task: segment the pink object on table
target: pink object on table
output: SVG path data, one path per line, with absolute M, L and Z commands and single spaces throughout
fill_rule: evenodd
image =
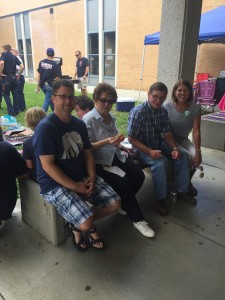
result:
M 218 104 L 219 109 L 220 107 L 220 110 L 225 110 L 225 93 Z

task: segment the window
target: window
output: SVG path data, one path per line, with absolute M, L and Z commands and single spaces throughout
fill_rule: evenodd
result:
M 93 33 L 95 34 L 89 34 L 89 56 L 90 68 L 90 72 L 89 70 L 90 75 L 99 75 L 99 44 L 98 33 Z
M 104 35 L 104 76 L 115 76 L 115 32 L 106 32 Z
M 87 19 L 88 25 L 87 23 L 88 33 L 88 51 L 89 55 L 88 55 L 90 67 L 89 68 L 89 84 L 92 85 L 97 85 L 99 81 L 99 41 L 98 22 L 99 18 L 98 9 L 98 0 L 88 0 L 87 3 Z
M 17 43 L 19 54 L 25 66 L 25 70 L 26 76 L 30 77 L 34 77 L 33 66 L 32 48 L 30 32 L 29 15 L 28 13 L 23 13 L 25 14 L 16 15 L 15 18 L 16 29 Z M 22 21 L 21 23 L 21 19 L 22 17 Z
M 87 31 L 88 39 L 88 56 L 90 65 L 89 78 L 89 85 L 95 85 L 101 82 L 106 82 L 112 85 L 115 85 L 115 68 L 116 52 L 115 54 L 116 44 L 116 0 L 87 0 L 87 23 L 88 33 Z M 102 4 L 102 8 L 99 12 L 99 5 Z

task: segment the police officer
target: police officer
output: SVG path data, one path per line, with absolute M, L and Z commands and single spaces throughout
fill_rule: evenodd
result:
M 25 83 L 24 72 L 22 72 L 17 82 L 18 88 L 18 101 L 19 109 L 20 111 L 24 111 L 26 108 L 26 106 L 24 94 L 24 87 Z M 17 49 L 11 49 L 11 53 L 18 58 L 21 63 L 23 63 L 22 59 L 20 58 L 19 53 Z M 18 75 L 20 67 L 17 64 L 16 69 L 16 74 Z
M 18 95 L 18 86 L 17 81 L 19 80 L 20 76 L 24 69 L 24 65 L 20 62 L 18 58 L 11 53 L 11 46 L 8 44 L 2 46 L 3 50 L 2 55 L 0 58 L 0 77 L 2 80 L 2 90 L 3 94 L 7 107 L 8 114 L 12 116 L 16 116 L 19 112 Z M 19 70 L 17 76 L 16 73 L 16 66 L 18 65 L 20 69 Z M 13 97 L 13 106 L 12 104 L 10 96 L 10 92 L 12 93 Z

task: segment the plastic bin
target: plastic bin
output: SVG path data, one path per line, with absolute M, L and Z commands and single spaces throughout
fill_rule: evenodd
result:
M 200 81 L 208 80 L 210 75 L 208 74 L 210 73 L 197 73 L 197 79 L 198 83 Z
M 129 112 L 135 105 L 135 100 L 131 97 L 119 97 L 117 100 L 116 106 L 116 110 L 118 111 L 125 112 Z

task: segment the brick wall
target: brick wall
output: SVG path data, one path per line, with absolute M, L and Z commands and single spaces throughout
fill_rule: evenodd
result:
M 36 70 L 40 60 L 46 57 L 46 49 L 51 46 L 55 51 L 55 56 L 59 56 L 63 58 L 62 74 L 73 76 L 75 69 L 75 56 L 74 54 L 75 50 L 79 50 L 84 53 L 84 17 L 83 5 L 82 1 L 68 3 L 67 5 L 54 7 L 54 14 L 49 15 L 48 9 L 43 9 L 39 11 L 35 11 L 31 13 L 31 27 L 33 46 L 34 70 Z
M 120 2 L 119 12 L 118 39 L 118 76 L 117 87 L 125 89 L 131 89 L 138 90 L 140 82 L 140 74 L 144 41 L 144 36 L 160 30 L 161 6 L 161 1 L 153 0 L 150 3 L 148 0 L 138 1 L 129 1 L 129 6 L 125 0 Z M 147 46 L 145 53 L 145 63 L 143 75 L 142 86 L 143 90 L 147 90 L 150 84 L 156 80 L 157 76 L 158 52 L 158 46 Z
M 9 18 L 0 19 L 0 29 L 1 27 L 0 34 L 0 47 L 5 44 L 9 44 L 13 46 L 17 45 L 16 44 L 16 42 L 15 38 L 16 38 L 14 30 L 14 26 L 13 17 L 7 17 Z M 2 48 L 0 48 L 0 51 L 2 51 Z
M 72 2 L 65 2 L 65 5 L 54 6 L 54 14 L 49 14 L 49 8 L 41 9 L 30 12 L 30 18 L 34 71 L 35 77 L 37 67 L 40 60 L 46 57 L 46 48 L 53 47 L 57 56 L 63 56 L 63 64 L 62 68 L 63 74 L 73 76 L 75 68 L 75 61 L 74 50 L 80 50 L 85 56 L 84 11 L 84 0 Z M 145 35 L 154 33 L 160 30 L 160 25 L 162 1 L 156 0 L 128 1 L 124 0 L 120 0 L 118 14 L 118 43 L 117 72 L 116 76 L 117 82 L 117 88 L 138 90 L 140 83 L 140 74 Z M 225 45 L 214 44 L 201 45 L 198 64 L 198 73 L 210 73 L 211 76 L 218 76 L 221 70 L 225 70 Z M 146 46 L 145 55 L 145 62 L 142 80 L 142 90 L 147 91 L 149 87 L 157 78 L 158 54 L 159 46 Z M 52 4 L 62 2 L 60 1 L 35 0 L 31 1 L 22 0 L 18 2 L 13 0 L 8 0 L 0 14 L 5 15 L 15 12 L 34 8 L 38 6 Z M 15 47 L 15 38 L 13 17 L 8 17 L 4 18 L 0 18 L 0 28 L 8 28 L 0 31 L 0 38 L 1 44 L 8 43 Z M 202 11 L 205 12 L 221 5 L 225 5 L 225 0 L 203 0 L 203 4 Z

